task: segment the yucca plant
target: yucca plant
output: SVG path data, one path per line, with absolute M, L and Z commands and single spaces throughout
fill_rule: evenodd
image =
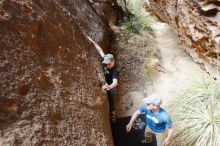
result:
M 176 141 L 179 141 L 179 145 L 188 146 L 220 146 L 220 91 L 219 82 L 208 79 L 197 81 L 190 84 L 187 89 L 183 90 L 175 100 L 174 100 L 172 108 L 173 110 L 172 114 L 173 116 L 175 127 L 175 135 Z

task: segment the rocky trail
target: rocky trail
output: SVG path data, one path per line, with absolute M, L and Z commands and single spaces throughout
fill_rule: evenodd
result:
M 158 76 L 157 76 L 153 79 L 153 83 L 152 86 L 145 87 L 148 89 L 148 94 L 155 93 L 162 97 L 164 102 L 163 106 L 169 105 L 170 101 L 174 97 L 178 94 L 179 90 L 180 90 L 186 86 L 190 82 L 197 79 L 206 77 L 208 74 L 202 69 L 201 69 L 199 65 L 195 63 L 183 49 L 178 44 L 177 36 L 176 36 L 171 28 L 168 24 L 161 22 L 155 19 L 154 21 L 153 30 L 155 34 L 155 39 L 157 43 L 159 49 L 161 53 L 161 68 L 162 68 L 164 72 L 158 72 Z
M 116 106 L 118 107 L 117 109 L 118 117 L 124 117 L 132 114 L 136 110 L 142 99 L 144 97 L 154 93 L 157 94 L 163 98 L 163 107 L 168 105 L 173 101 L 169 101 L 177 95 L 179 90 L 180 90 L 190 82 L 198 78 L 207 76 L 207 73 L 197 64 L 193 61 L 190 57 L 178 44 L 177 37 L 169 25 L 165 23 L 161 22 L 155 18 L 151 18 L 153 19 L 153 26 L 152 26 L 154 37 L 155 42 L 159 50 L 160 54 L 160 62 L 154 69 L 154 74 L 150 77 L 144 75 L 143 76 L 144 72 L 141 68 L 138 74 L 132 67 L 126 69 L 128 74 L 131 74 L 131 72 L 136 72 L 132 75 L 139 75 L 140 79 L 135 81 L 129 82 L 122 82 L 121 84 L 131 85 L 132 90 L 126 90 L 127 92 L 119 95 L 119 98 Z M 149 53 L 149 48 L 144 49 L 140 47 L 141 48 L 132 49 L 133 52 L 127 51 L 131 48 L 135 48 L 137 46 L 129 46 L 126 51 L 128 54 L 123 55 L 129 55 L 129 53 L 138 54 L 140 60 L 142 59 L 146 59 L 146 54 Z M 124 91 L 127 86 L 121 85 L 120 90 Z M 144 63 L 137 63 L 136 66 L 140 66 L 142 69 Z M 138 53 L 141 49 L 145 55 L 141 56 Z M 123 58 L 118 57 L 118 62 L 124 62 L 124 60 L 119 60 Z M 129 62 L 121 64 L 127 66 Z M 150 40 L 145 40 L 147 44 Z M 135 83 L 136 88 L 132 88 Z M 153 39 L 153 38 L 144 38 L 147 39 Z M 119 77 L 124 78 L 124 75 Z M 123 68 L 120 65 L 119 68 Z M 123 54 L 119 54 L 122 56 Z
M 139 46 L 132 44 L 124 49 L 123 51 L 127 52 L 127 54 L 123 54 L 121 50 L 117 50 L 118 56 L 118 62 L 124 62 L 121 64 L 119 63 L 119 68 L 124 68 L 120 65 L 127 66 L 126 73 L 122 72 L 121 78 L 124 79 L 125 73 L 130 75 L 130 80 L 124 80 L 120 82 L 119 91 L 124 93 L 119 93 L 118 102 L 116 103 L 116 107 L 117 117 L 119 118 L 131 116 L 137 109 L 141 103 L 143 98 L 149 95 L 154 94 L 158 94 L 163 100 L 162 108 L 163 107 L 170 112 L 173 111 L 169 107 L 173 99 L 177 96 L 179 91 L 186 86 L 190 82 L 198 78 L 202 78 L 207 76 L 207 73 L 197 64 L 192 60 L 189 56 L 178 44 L 177 37 L 169 25 L 165 23 L 161 22 L 157 19 L 153 17 L 152 19 L 153 23 L 152 29 L 153 31 L 153 38 L 143 36 L 144 40 L 148 45 L 143 49 L 143 45 Z M 144 66 L 147 62 L 146 57 L 150 52 L 149 51 L 149 39 L 153 39 L 153 41 L 157 47 L 160 55 L 152 59 L 157 60 L 159 57 L 159 63 L 153 66 L 154 72 L 150 77 L 145 74 L 144 70 Z M 145 59 L 145 62 L 137 62 L 133 66 L 129 66 L 129 61 L 133 61 L 128 59 L 129 53 L 136 54 L 137 60 Z M 143 55 L 139 55 L 141 50 Z M 137 78 L 133 80 L 131 78 Z M 129 89 L 129 84 L 131 88 Z M 127 59 L 125 64 L 125 60 Z M 129 50 L 132 49 L 132 51 Z M 136 66 L 136 68 L 133 67 Z

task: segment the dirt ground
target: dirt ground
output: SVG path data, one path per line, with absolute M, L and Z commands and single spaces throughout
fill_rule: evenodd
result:
M 129 111 L 135 106 L 140 103 L 142 98 L 154 93 L 159 95 L 163 100 L 163 106 L 168 106 L 171 101 L 178 93 L 178 91 L 185 87 L 189 82 L 203 77 L 207 77 L 208 74 L 197 64 L 193 61 L 185 51 L 179 46 L 178 42 L 177 37 L 173 31 L 168 24 L 161 22 L 154 17 L 152 17 L 153 24 L 151 32 L 144 32 L 141 34 L 136 34 L 132 33 L 123 27 L 112 27 L 116 35 L 115 55 L 117 61 L 117 65 L 119 69 L 119 93 L 116 105 L 117 109 L 117 113 L 118 117 L 122 117 L 126 116 L 131 115 L 133 110 Z
M 170 104 L 172 104 L 172 100 L 177 96 L 179 91 L 188 85 L 186 84 L 196 79 L 207 77 L 207 73 L 202 69 L 201 69 L 199 65 L 195 63 L 178 43 L 177 37 L 173 31 L 168 24 L 161 22 L 156 18 L 152 17 L 153 24 L 151 32 L 144 32 L 140 35 L 134 34 L 122 27 L 112 27 L 116 35 L 116 53 L 115 53 L 120 74 L 119 75 L 119 93 L 118 98 L 116 104 L 116 111 L 117 117 L 124 117 L 131 116 L 138 108 L 141 103 L 143 98 L 152 94 L 158 94 L 162 98 L 163 102 L 162 107 L 168 111 L 172 118 L 172 110 L 175 110 L 170 108 Z M 179 143 L 174 142 L 173 146 L 177 144 Z
M 115 26 L 111 28 L 115 31 L 116 37 L 115 54 L 119 71 L 119 87 L 118 98 L 116 104 L 116 109 L 117 117 L 123 117 L 130 116 L 137 108 L 141 102 L 142 98 L 147 95 L 146 85 L 152 84 L 151 80 L 151 76 L 146 71 L 145 66 L 147 63 L 148 58 L 152 58 L 153 55 L 155 58 L 159 58 L 159 51 L 154 51 L 157 49 L 155 44 L 153 35 L 148 32 L 145 32 L 141 34 L 135 34 L 123 27 L 117 27 Z

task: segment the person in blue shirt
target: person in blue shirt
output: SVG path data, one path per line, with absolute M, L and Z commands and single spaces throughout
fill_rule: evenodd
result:
M 139 108 L 132 116 L 130 121 L 126 126 L 127 133 L 128 132 L 130 132 L 132 125 L 137 118 L 140 114 L 144 114 L 145 124 L 146 122 L 145 136 L 145 140 L 142 140 L 142 142 L 149 143 L 153 142 L 152 141 L 152 135 L 155 134 L 157 139 L 157 145 L 160 146 L 167 146 L 170 144 L 172 135 L 173 133 L 173 124 L 171 118 L 167 112 L 162 108 L 160 106 L 162 103 L 162 99 L 157 96 L 157 95 L 154 94 L 150 96 L 143 99 L 143 104 L 141 104 Z M 164 137 L 164 134 L 166 130 L 167 128 L 167 135 L 161 142 L 161 137 Z

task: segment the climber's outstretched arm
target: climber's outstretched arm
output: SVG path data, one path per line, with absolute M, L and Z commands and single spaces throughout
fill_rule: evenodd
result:
M 88 40 L 93 43 L 93 44 L 98 51 L 102 58 L 105 56 L 105 55 L 101 47 L 88 36 L 87 35 Z

